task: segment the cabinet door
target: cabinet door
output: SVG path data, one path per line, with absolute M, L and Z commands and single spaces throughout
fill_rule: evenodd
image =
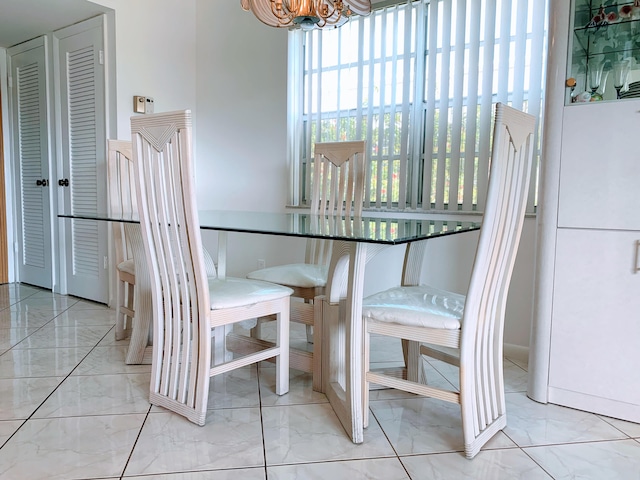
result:
M 47 124 L 47 84 L 45 46 L 45 38 L 41 37 L 13 48 L 9 52 L 14 89 L 12 93 L 14 138 L 13 147 L 16 176 L 18 239 L 18 277 L 20 281 L 50 289 L 52 285 L 52 266 L 50 192 L 52 180 L 49 173 L 49 134 Z
M 103 38 L 102 17 L 97 17 L 55 32 L 58 44 L 61 99 L 60 103 L 62 112 L 61 119 L 62 144 L 61 153 L 63 176 L 69 180 L 69 185 L 62 188 L 65 211 L 75 214 L 93 214 L 106 210 L 106 184 L 105 155 L 106 149 L 105 116 L 105 89 L 103 55 Z M 65 220 L 66 270 L 67 292 L 72 295 L 104 303 L 108 302 L 108 288 L 107 253 L 108 239 L 106 223 L 87 220 Z
M 562 152 L 558 220 L 558 227 L 598 228 L 609 229 L 640 230 L 640 190 L 638 183 L 640 176 L 640 100 L 621 100 L 612 102 L 572 105 L 564 109 Z
M 559 229 L 557 240 L 556 275 L 553 309 L 549 387 L 572 394 L 584 394 L 583 403 L 569 404 L 574 407 L 640 422 L 640 383 L 637 376 L 640 370 L 640 273 L 634 273 L 636 257 L 636 241 L 640 239 L 640 232 L 624 232 L 566 229 Z M 613 407 L 601 399 L 614 400 Z

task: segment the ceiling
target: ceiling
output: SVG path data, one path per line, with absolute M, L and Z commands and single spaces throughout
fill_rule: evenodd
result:
M 0 0 L 0 47 L 10 47 L 43 34 L 48 33 L 69 25 L 73 24 L 109 10 L 105 7 L 85 0 Z

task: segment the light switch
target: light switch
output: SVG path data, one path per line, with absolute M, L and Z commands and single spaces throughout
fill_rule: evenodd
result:
M 146 106 L 144 114 L 145 113 L 150 114 L 150 113 L 154 113 L 154 101 L 153 97 L 146 97 Z

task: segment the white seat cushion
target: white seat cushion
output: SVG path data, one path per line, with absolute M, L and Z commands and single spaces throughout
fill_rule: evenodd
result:
M 223 280 L 217 278 L 213 279 L 209 278 L 209 284 L 211 307 L 212 310 L 252 305 L 258 302 L 272 300 L 291 295 L 294 292 L 289 288 L 266 282 L 238 278 L 228 277 Z
M 464 310 L 465 296 L 432 287 L 428 285 L 397 287 L 375 294 L 364 299 L 363 306 L 363 316 L 379 321 L 414 326 L 453 330 L 461 328 L 461 320 Z
M 135 264 L 133 259 L 129 259 L 122 262 L 117 265 L 117 269 L 122 272 L 125 273 L 131 274 L 131 275 L 135 276 Z
M 248 274 L 247 278 L 275 283 L 277 284 L 305 288 L 322 287 L 326 285 L 328 272 L 328 267 L 323 265 L 307 264 L 301 263 L 299 264 L 291 264 L 272 267 L 254 271 Z

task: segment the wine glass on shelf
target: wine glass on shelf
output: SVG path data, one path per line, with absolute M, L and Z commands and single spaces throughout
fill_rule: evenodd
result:
M 590 85 L 592 95 L 596 94 L 601 85 L 603 73 L 604 66 L 604 62 L 589 62 L 589 70 L 588 74 L 589 78 L 589 87 Z
M 628 60 L 624 60 L 622 61 L 614 62 L 613 67 L 614 82 L 614 86 L 617 95 L 617 99 L 621 99 L 620 94 L 622 89 L 626 83 L 630 68 L 630 64 Z

